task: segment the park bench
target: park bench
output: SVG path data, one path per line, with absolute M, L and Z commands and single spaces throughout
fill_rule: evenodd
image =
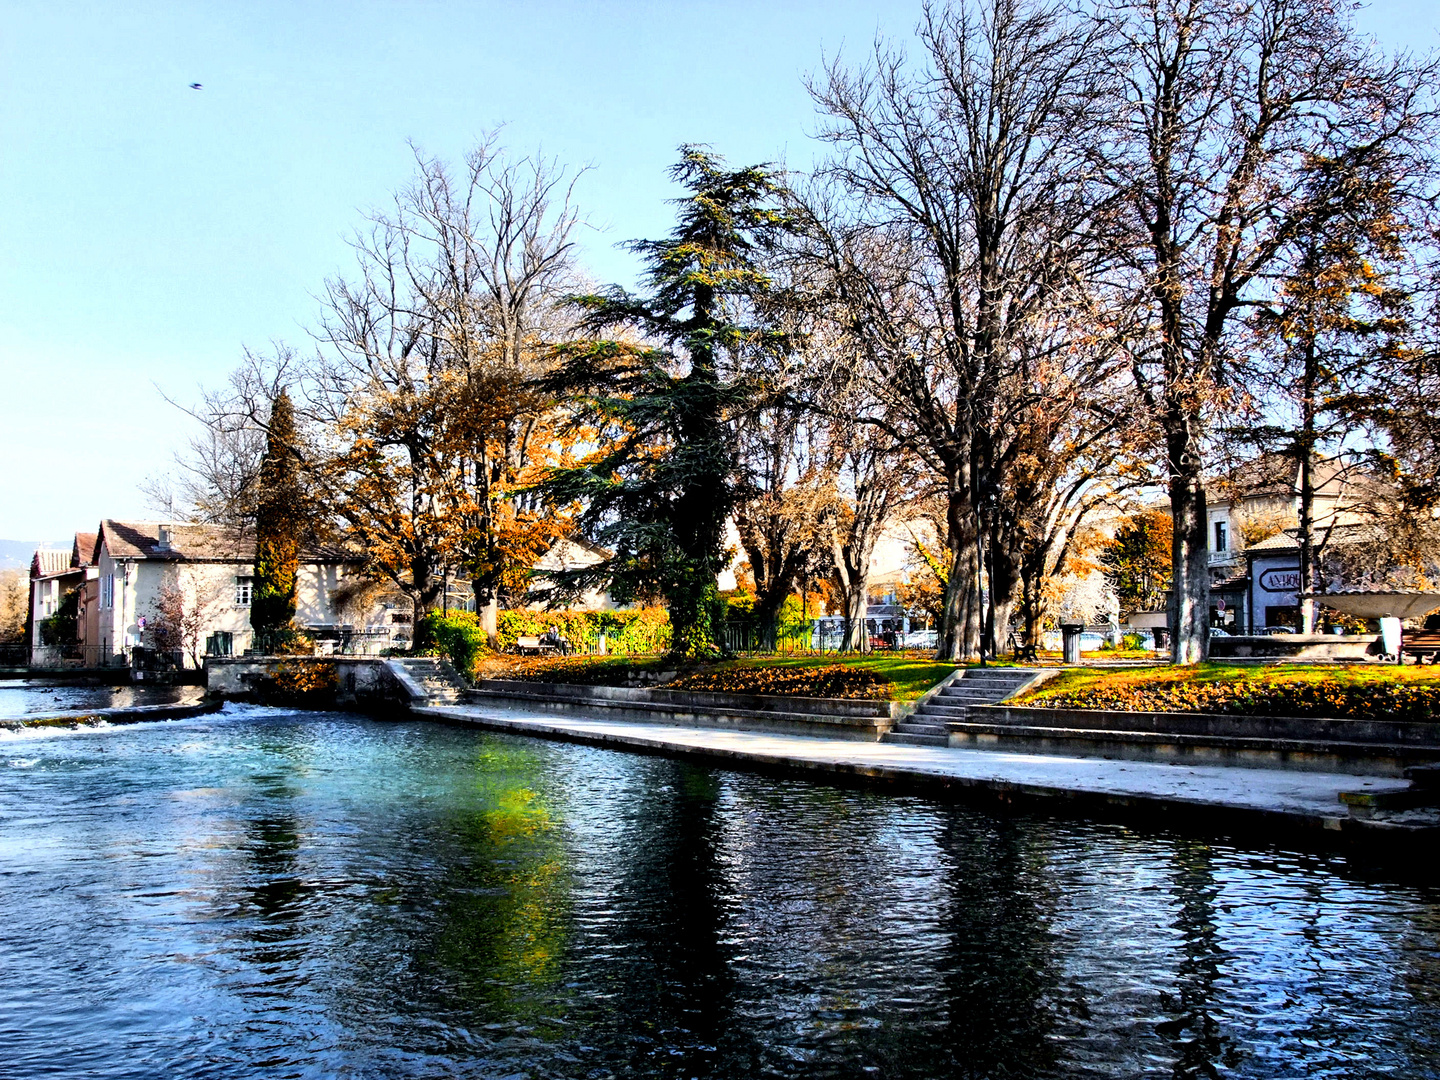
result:
M 1413 655 L 1419 663 L 1440 663 L 1440 630 L 1403 631 L 1401 648 L 1402 654 Z
M 1022 660 L 1030 662 L 1037 662 L 1037 645 L 1024 643 L 1020 635 L 1013 631 L 1010 634 L 1010 645 L 1013 651 L 1013 661 L 1018 662 Z
M 544 641 L 538 636 L 519 636 L 516 641 L 515 650 L 519 655 L 557 655 L 561 653 L 561 649 L 555 645 Z

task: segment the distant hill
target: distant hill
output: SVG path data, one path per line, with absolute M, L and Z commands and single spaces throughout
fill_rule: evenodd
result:
M 74 541 L 40 541 L 0 540 L 0 569 L 29 568 L 34 552 L 37 548 L 69 549 Z

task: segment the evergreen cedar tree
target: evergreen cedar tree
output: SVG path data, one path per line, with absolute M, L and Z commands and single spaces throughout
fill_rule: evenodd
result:
M 670 175 L 689 192 L 676 201 L 678 222 L 668 239 L 633 241 L 627 248 L 644 257 L 649 295 L 633 295 L 617 286 L 579 298 L 586 338 L 563 347 L 553 388 L 581 397 L 581 415 L 602 431 L 601 448 L 580 466 L 555 471 L 548 485 L 557 503 L 581 502 L 587 507 L 580 523 L 614 555 L 594 568 L 554 575 L 561 586 L 578 587 L 607 582 L 617 600 L 660 595 L 668 604 L 672 628 L 671 653 L 689 658 L 716 657 L 724 605 L 716 581 L 726 562 L 724 528 L 737 500 L 732 419 L 753 397 L 737 370 L 737 359 L 784 347 L 783 337 L 742 320 L 770 284 L 756 262 L 782 229 L 777 174 L 765 165 L 727 171 L 721 158 L 688 145 Z M 630 331 L 623 340 L 605 337 L 615 330 Z
M 273 633 L 291 628 L 296 612 L 296 585 L 302 498 L 297 458 L 293 449 L 296 437 L 293 407 L 287 392 L 282 390 L 273 403 L 267 437 L 267 448 L 261 464 L 256 523 L 256 551 L 250 624 L 257 633 Z

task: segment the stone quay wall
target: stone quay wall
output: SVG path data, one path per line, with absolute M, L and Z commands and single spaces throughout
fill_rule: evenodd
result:
M 204 665 L 207 696 L 231 700 L 254 702 L 275 702 L 277 683 L 283 685 L 287 677 L 298 670 L 315 675 L 315 680 L 328 688 L 311 692 L 295 703 L 309 707 L 353 709 L 365 711 L 387 711 L 406 707 L 409 699 L 389 669 L 383 657 L 279 657 L 247 656 L 243 657 L 206 657 Z

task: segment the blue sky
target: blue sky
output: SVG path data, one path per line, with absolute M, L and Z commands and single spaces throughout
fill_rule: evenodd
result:
M 455 159 L 490 127 L 504 123 L 506 145 L 593 167 L 577 191 L 589 219 L 583 260 L 598 279 L 629 281 L 634 261 L 612 245 L 628 238 L 659 235 L 669 226 L 667 169 L 680 142 L 707 142 L 735 163 L 782 160 L 801 168 L 814 159 L 813 114 L 801 80 L 829 53 L 864 53 L 877 32 L 907 36 L 919 13 L 919 2 L 575 2 L 147 3 L 7 3 L 0 36 L 0 456 L 0 538 L 59 539 L 100 519 L 141 515 L 138 479 L 164 470 L 190 424 L 157 390 L 191 401 L 199 384 L 222 381 L 245 345 L 262 348 L 275 339 L 305 345 L 323 278 L 348 268 L 345 240 L 365 209 L 381 205 L 411 174 L 410 138 L 430 153 Z M 1381 0 L 1359 13 L 1361 27 L 1388 45 L 1427 49 L 1437 42 L 1440 9 L 1420 0 Z

